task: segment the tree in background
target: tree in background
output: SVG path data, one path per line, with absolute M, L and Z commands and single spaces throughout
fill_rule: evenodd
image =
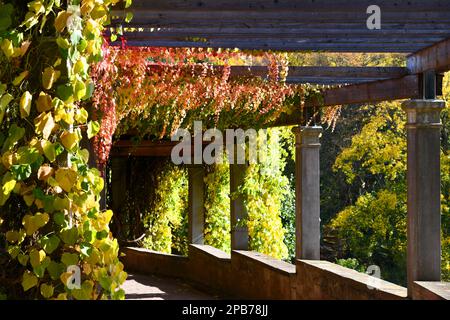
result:
M 347 184 L 352 186 L 353 190 L 358 190 L 358 197 L 355 202 L 338 213 L 332 220 L 330 224 L 331 228 L 337 230 L 340 238 L 344 244 L 344 256 L 357 259 L 360 264 L 366 266 L 375 264 L 381 267 L 382 275 L 387 280 L 401 284 L 406 284 L 406 148 L 405 115 L 399 102 L 393 102 L 364 107 L 370 115 L 369 121 L 365 123 L 360 132 L 353 136 L 350 146 L 344 148 L 335 161 L 333 169 L 345 175 Z M 444 124 L 441 161 L 442 171 L 442 196 L 443 264 L 443 279 L 449 279 L 449 238 L 450 166 L 448 143 L 448 132 L 450 128 L 448 118 L 449 107 L 442 113 L 442 120 Z

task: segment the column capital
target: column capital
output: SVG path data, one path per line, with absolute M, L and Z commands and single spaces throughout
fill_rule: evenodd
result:
M 294 127 L 292 131 L 294 132 L 296 139 L 296 146 L 301 147 L 299 146 L 306 147 L 320 147 L 320 137 L 323 131 L 322 127 L 320 126 L 297 126 L 299 127 Z
M 445 101 L 441 100 L 409 100 L 402 103 L 402 109 L 406 112 L 407 116 L 407 127 L 411 127 L 410 128 L 419 126 L 422 127 L 433 127 L 440 128 L 441 124 L 440 113 L 445 106 Z

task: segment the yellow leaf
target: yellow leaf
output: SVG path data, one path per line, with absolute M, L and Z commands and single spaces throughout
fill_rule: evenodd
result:
M 23 195 L 24 200 L 26 204 L 26 205 L 30 207 L 33 203 L 35 199 L 35 196 L 31 193 Z
M 59 71 L 55 71 L 53 67 L 48 67 L 46 68 L 45 68 L 42 74 L 42 82 L 44 89 L 48 90 L 51 89 L 54 83 L 55 82 L 56 82 L 60 75 L 60 73 Z
M 43 283 L 40 287 L 40 291 L 42 296 L 47 299 L 53 296 L 54 292 L 54 287 L 52 285 Z
M 7 58 L 9 58 L 13 56 L 14 52 L 14 48 L 12 42 L 8 39 L 3 39 L 3 40 L 1 44 L 1 48 Z
M 85 83 L 79 80 L 77 80 L 75 84 L 74 91 L 74 95 L 76 100 L 81 100 L 86 94 L 86 87 Z
M 60 137 L 61 141 L 63 145 L 66 149 L 71 150 L 77 145 L 79 141 L 79 137 L 77 132 L 72 132 L 64 131 Z
M 66 26 L 67 24 L 67 20 L 70 16 L 71 14 L 66 11 L 60 11 L 55 19 L 55 23 L 54 23 L 56 31 L 58 32 L 62 32 Z
M 21 84 L 24 79 L 28 76 L 29 72 L 30 71 L 23 71 L 22 73 L 13 80 L 12 84 L 15 86 L 17 86 Z
M 36 103 L 37 109 L 40 113 L 48 111 L 52 109 L 52 101 L 51 96 L 43 92 L 40 92 L 38 99 Z
M 29 116 L 30 115 L 31 107 L 32 96 L 29 91 L 25 91 L 27 92 L 24 92 L 20 100 L 20 110 L 21 118 L 24 118 Z
M 64 191 L 69 192 L 72 188 L 76 181 L 78 176 L 77 172 L 69 168 L 61 168 L 56 171 L 56 173 L 55 178 L 59 185 Z
M 45 11 L 45 7 L 41 0 L 36 0 L 29 3 L 28 2 L 28 7 L 30 11 L 32 11 L 37 14 L 40 13 L 44 13 Z
M 50 162 L 52 162 L 56 160 L 56 152 L 54 144 L 47 140 L 42 140 L 41 142 L 41 146 L 44 154 Z
M 55 127 L 55 125 L 51 112 L 47 113 L 43 113 L 35 119 L 35 129 L 37 134 L 42 134 L 43 138 L 46 140 L 48 139 L 51 133 Z
M 49 215 L 46 213 L 38 213 L 34 216 L 30 215 L 25 215 L 23 219 L 22 218 L 22 223 L 25 229 L 27 235 L 29 236 L 33 234 L 40 228 L 44 226 L 48 223 L 49 219 Z
M 55 170 L 51 167 L 46 165 L 44 165 L 40 167 L 38 171 L 38 179 L 44 181 L 46 180 L 53 175 L 54 171 Z
M 30 262 L 33 268 L 34 268 L 38 267 L 45 258 L 46 256 L 46 254 L 44 250 L 41 250 L 37 251 L 36 249 L 32 249 L 29 254 L 30 258 Z
M 6 238 L 8 242 L 13 243 L 17 242 L 19 238 L 19 232 L 17 231 L 9 231 L 7 232 L 6 233 Z
M 22 286 L 25 292 L 26 291 L 37 285 L 38 281 L 37 277 L 27 270 L 27 271 L 24 272 L 22 282 Z
M 83 108 L 81 108 L 77 110 L 75 116 L 75 120 L 79 123 L 86 123 L 86 122 L 88 118 L 88 112 Z
M 67 293 L 61 293 L 57 296 L 56 300 L 67 300 Z

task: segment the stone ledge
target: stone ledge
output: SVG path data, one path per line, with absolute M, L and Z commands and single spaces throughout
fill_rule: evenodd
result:
M 407 298 L 407 289 L 401 286 L 368 275 L 333 263 L 326 261 L 304 260 L 297 260 L 298 267 L 306 266 L 328 274 L 330 276 L 335 278 L 340 282 L 343 287 L 348 285 L 362 292 L 366 292 L 370 296 L 381 294 L 383 296 L 399 299 L 403 299 Z M 299 274 L 300 278 L 303 275 Z
M 419 281 L 415 281 L 413 288 L 413 299 L 439 300 L 450 300 L 450 282 L 441 282 Z
M 126 254 L 126 252 L 127 250 L 137 252 L 135 253 L 149 254 L 161 256 L 170 257 L 174 258 L 187 259 L 187 257 L 186 256 L 171 254 L 160 252 L 138 247 L 124 247 L 120 249 Z
M 231 260 L 231 255 L 221 250 L 208 245 L 207 245 L 190 244 L 190 249 L 196 250 L 200 252 L 208 255 L 220 260 L 229 261 Z
M 253 260 L 262 265 L 276 271 L 290 275 L 294 275 L 296 273 L 296 269 L 295 265 L 288 263 L 284 261 L 273 258 L 264 254 L 252 251 L 233 250 L 231 255 L 235 254 L 240 255 Z

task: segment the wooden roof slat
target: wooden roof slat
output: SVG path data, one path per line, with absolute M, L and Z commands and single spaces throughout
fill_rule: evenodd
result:
M 171 9 L 175 8 L 183 10 L 282 10 L 315 11 L 319 10 L 328 11 L 337 11 L 356 12 L 366 8 L 370 5 L 374 4 L 374 0 L 290 0 L 280 0 L 276 1 L 272 0 L 150 0 L 134 0 L 132 7 L 140 9 L 154 8 L 163 9 Z M 383 10 L 396 12 L 415 11 L 419 10 L 424 11 L 436 11 L 444 9 L 448 7 L 448 2 L 445 0 L 377 0 L 376 4 L 383 8 Z
M 312 43 L 308 41 L 304 42 L 296 41 L 287 41 L 283 39 L 277 39 L 257 41 L 253 40 L 245 40 L 237 41 L 232 39 L 219 41 L 218 40 L 210 41 L 191 41 L 187 40 L 131 40 L 127 41 L 127 46 L 154 47 L 169 47 L 214 48 L 239 48 L 245 50 L 269 50 L 292 51 L 316 51 L 339 52 L 357 52 L 402 53 L 409 53 L 417 51 L 432 44 L 434 42 L 414 43 L 337 43 Z M 115 45 L 120 45 L 120 40 L 112 44 Z

